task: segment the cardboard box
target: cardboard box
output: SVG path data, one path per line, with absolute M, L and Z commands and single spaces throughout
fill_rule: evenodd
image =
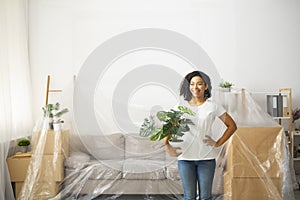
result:
M 11 158 L 7 158 L 7 162 L 8 168 L 10 175 L 11 182 L 23 182 L 25 179 L 27 174 L 27 170 L 30 162 L 31 157 L 16 158 L 10 157 Z
M 15 185 L 15 196 L 17 200 L 22 189 L 23 185 L 24 182 L 16 182 Z
M 32 190 L 30 196 L 33 198 L 31 199 L 41 200 L 48 199 L 56 196 L 59 192 L 61 188 L 61 186 L 59 182 L 36 182 Z M 15 185 L 15 195 L 17 200 L 20 195 L 20 193 L 24 184 L 24 182 L 16 182 Z M 26 194 L 26 191 L 25 192 Z
M 43 131 L 35 132 L 34 136 L 33 137 L 33 143 L 32 145 L 33 151 L 37 151 L 37 153 L 48 155 L 59 154 L 63 154 L 66 158 L 69 154 L 69 132 L 68 130 L 58 131 L 50 130 L 46 130 L 48 131 Z
M 60 154 L 61 155 L 42 155 L 39 157 L 37 157 L 37 163 L 36 168 L 38 168 L 40 169 L 38 179 L 39 182 L 45 182 L 54 181 L 58 182 L 63 180 L 64 178 L 64 164 L 63 166 L 64 160 L 64 156 Z
M 26 179 L 29 163 L 33 172 L 37 172 L 38 174 L 38 180 L 36 181 L 62 181 L 64 178 L 64 167 L 63 165 L 64 159 L 63 155 L 59 154 L 61 155 L 39 155 L 31 157 L 17 158 L 11 157 L 7 159 L 7 163 L 10 175 L 11 181 L 14 182 L 22 182 Z
M 282 127 L 239 127 L 232 137 L 231 142 L 227 144 L 227 160 L 226 171 L 233 177 L 251 177 L 255 178 L 269 176 L 267 177 L 278 178 L 282 177 L 282 159 L 283 161 L 282 145 L 284 134 L 282 134 Z
M 228 174 L 224 174 L 224 194 L 223 199 L 226 200 L 263 200 L 278 199 L 282 199 L 282 183 L 281 179 L 277 178 L 268 178 L 270 179 L 262 178 L 236 178 L 232 177 Z

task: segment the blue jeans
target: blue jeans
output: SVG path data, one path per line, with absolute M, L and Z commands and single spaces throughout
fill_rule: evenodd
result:
M 196 200 L 197 194 L 197 182 L 198 184 L 198 189 L 199 199 L 204 200 L 211 200 L 212 198 L 212 185 L 214 176 L 215 168 L 216 162 L 215 164 L 215 159 L 211 159 L 213 160 L 200 160 L 196 161 L 188 160 L 178 160 L 178 167 L 181 180 L 183 186 L 184 194 L 184 200 Z

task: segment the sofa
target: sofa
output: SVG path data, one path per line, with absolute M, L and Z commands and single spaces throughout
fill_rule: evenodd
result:
M 75 196 L 87 194 L 97 196 L 104 194 L 183 194 L 183 192 L 178 172 L 176 158 L 170 156 L 164 151 L 163 141 L 152 141 L 148 138 L 142 137 L 137 134 L 131 134 L 115 133 L 107 135 L 82 135 L 80 136 L 72 134 L 70 138 L 70 154 L 65 160 L 64 164 L 65 168 L 65 176 L 60 196 L 66 198 L 71 196 Z

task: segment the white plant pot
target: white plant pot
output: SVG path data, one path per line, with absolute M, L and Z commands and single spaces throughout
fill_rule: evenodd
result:
M 53 127 L 54 131 L 60 131 L 62 128 L 62 123 L 53 123 Z
M 179 142 L 175 142 L 168 140 L 170 141 L 168 141 L 170 146 L 174 148 L 178 148 L 176 147 L 182 148 L 180 150 L 176 150 L 177 153 L 182 153 L 183 151 L 184 146 L 182 145 L 184 144 L 183 141 Z
M 27 153 L 28 150 L 28 146 L 21 146 L 20 148 L 22 153 Z
M 219 87 L 220 91 L 225 92 L 231 92 L 231 88 L 220 88 Z
M 182 142 L 175 142 L 168 140 L 170 141 L 168 141 L 172 148 L 173 147 L 182 147 L 182 143 L 184 142 L 180 141 Z

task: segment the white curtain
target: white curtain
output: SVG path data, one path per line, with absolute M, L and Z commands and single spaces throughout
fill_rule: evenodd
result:
M 24 136 L 31 135 L 32 125 L 31 96 L 30 72 L 28 54 L 28 37 L 27 14 L 28 0 L 0 0 L 0 139 L 0 200 L 9 199 L 14 199 L 6 163 L 6 158 L 8 154 L 9 145 L 9 141 Z

